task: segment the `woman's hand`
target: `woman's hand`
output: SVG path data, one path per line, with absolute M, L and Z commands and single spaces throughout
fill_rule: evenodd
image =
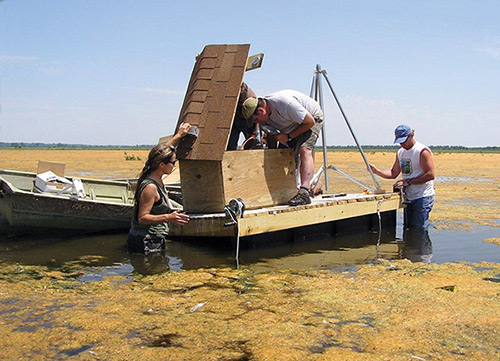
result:
M 188 123 L 182 123 L 179 127 L 177 134 L 182 137 L 183 137 L 187 134 L 191 127 L 192 126 Z
M 171 213 L 166 215 L 165 215 L 168 222 L 179 225 L 184 225 L 188 223 L 189 221 L 189 217 L 187 214 L 179 212 L 180 211 L 175 211 Z

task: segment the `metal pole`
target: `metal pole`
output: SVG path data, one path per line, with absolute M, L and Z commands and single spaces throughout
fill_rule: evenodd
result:
M 327 169 L 331 169 L 339 173 L 360 186 L 367 189 L 372 192 L 375 190 L 358 180 L 352 177 L 346 173 L 342 171 L 336 167 L 332 165 L 331 165 L 327 167 L 329 168 Z
M 317 78 L 316 82 L 318 89 L 318 98 L 320 106 L 323 112 L 324 117 L 321 132 L 322 141 L 323 159 L 323 163 L 324 169 L 327 169 L 328 163 L 327 147 L 326 140 L 325 117 L 325 113 L 323 100 L 323 96 L 322 85 L 320 75 L 323 71 L 322 72 L 321 67 L 318 63 L 316 67 Z M 329 175 L 328 171 L 324 172 L 325 181 L 325 185 L 326 191 L 330 191 L 329 180 Z
M 312 85 L 311 83 L 310 97 L 313 98 L 313 93 L 315 89 L 317 76 L 316 72 L 314 72 L 313 74 Z
M 368 170 L 376 187 L 377 191 L 381 191 L 380 185 L 372 171 L 370 167 L 367 159 L 363 151 L 361 146 L 358 141 L 350 124 L 343 110 L 331 85 L 325 70 L 323 70 L 322 73 L 331 91 L 342 116 L 346 123 L 355 142 L 360 152 Z

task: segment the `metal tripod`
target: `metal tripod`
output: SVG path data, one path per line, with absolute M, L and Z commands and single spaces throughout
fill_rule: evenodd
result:
M 368 161 L 346 116 L 330 83 L 326 70 L 322 70 L 320 65 L 317 63 L 313 78 L 311 88 L 310 96 L 318 102 L 324 114 L 324 110 L 321 76 L 324 78 L 333 96 L 337 106 L 353 138 L 369 172 L 375 185 L 376 191 L 381 192 L 381 187 L 370 167 Z M 323 168 L 325 176 L 325 180 L 326 190 L 329 191 L 329 178 L 328 169 L 334 169 L 335 167 L 330 168 L 328 164 L 325 126 L 325 121 L 323 121 L 322 131 L 321 131 L 323 151 Z

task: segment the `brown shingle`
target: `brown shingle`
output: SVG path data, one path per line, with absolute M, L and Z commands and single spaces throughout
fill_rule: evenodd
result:
M 204 79 L 209 80 L 207 79 L 212 79 L 214 71 L 213 67 L 208 69 L 199 69 L 199 72 L 198 70 L 197 75 L 198 79 Z
M 221 66 L 220 65 L 219 71 L 214 74 L 215 76 L 214 77 L 217 82 L 227 82 L 229 79 L 233 70 L 235 61 L 235 53 L 230 53 L 226 52 L 224 55 Z
M 221 160 L 225 150 L 233 120 L 240 88 L 248 56 L 249 44 L 239 45 L 207 45 L 200 55 L 194 67 L 179 118 L 178 125 L 182 122 L 189 122 L 199 127 L 199 138 L 192 144 L 183 144 L 187 141 L 182 139 L 178 147 L 184 150 L 183 154 L 179 154 L 179 159 L 216 160 Z
M 191 101 L 202 102 L 204 102 L 207 96 L 208 92 L 209 91 L 200 90 L 196 90 L 192 92 L 191 97 Z

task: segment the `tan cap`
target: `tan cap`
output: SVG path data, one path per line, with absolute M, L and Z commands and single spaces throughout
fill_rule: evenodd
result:
M 247 125 L 250 127 L 253 123 L 253 121 L 252 117 L 254 113 L 257 108 L 258 103 L 258 99 L 254 97 L 250 97 L 243 102 L 242 107 L 242 114 L 247 121 Z

